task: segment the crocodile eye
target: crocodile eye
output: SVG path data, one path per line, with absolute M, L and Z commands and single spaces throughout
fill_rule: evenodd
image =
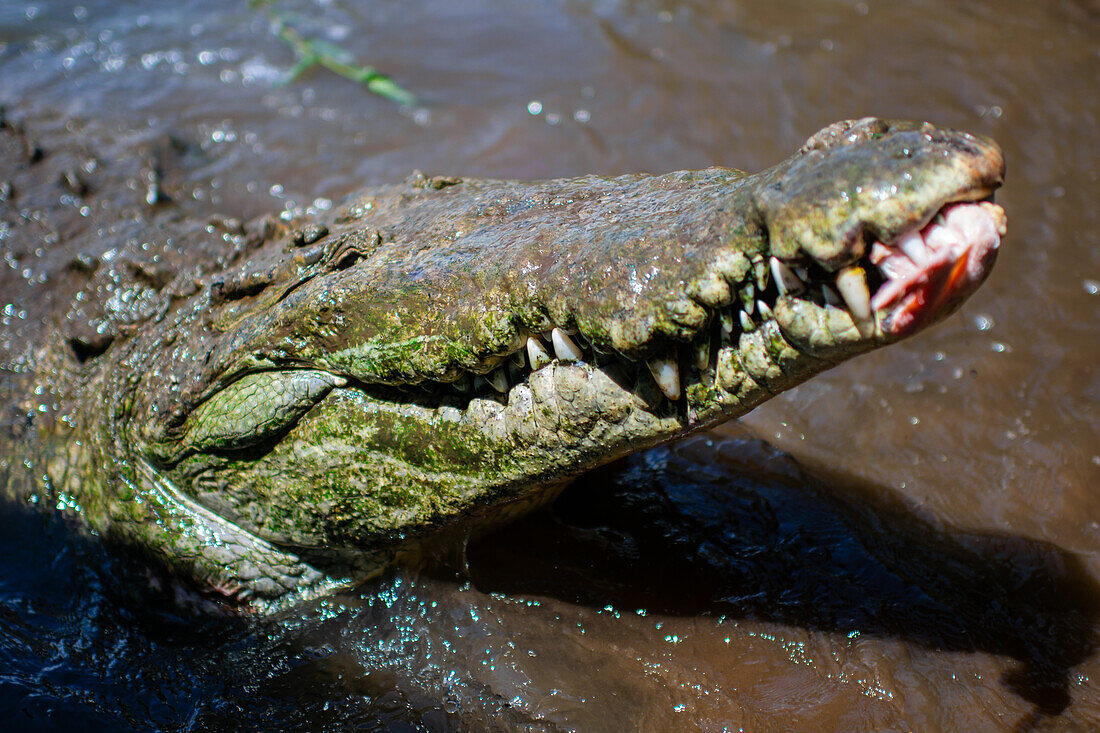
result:
M 345 270 L 356 264 L 359 260 L 369 258 L 381 244 L 383 236 L 376 230 L 366 230 L 358 232 L 351 236 L 337 238 L 328 244 L 328 267 L 337 271 Z
M 346 250 L 338 255 L 334 265 L 336 270 L 345 270 L 351 267 L 364 257 L 362 253 L 356 250 Z
M 238 450 L 256 445 L 283 433 L 332 389 L 347 384 L 346 379 L 323 371 L 300 369 L 297 370 L 256 372 L 242 376 L 196 408 L 183 424 L 179 437 L 164 446 L 160 456 L 168 462 L 174 462 L 192 453 Z

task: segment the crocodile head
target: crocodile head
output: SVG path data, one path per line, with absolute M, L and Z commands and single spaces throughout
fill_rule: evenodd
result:
M 794 157 L 758 175 L 720 169 L 655 176 L 596 177 L 532 183 L 415 178 L 403 186 L 373 189 L 259 247 L 243 262 L 208 283 L 203 295 L 130 354 L 128 366 L 141 372 L 123 417 L 122 441 L 132 462 L 191 516 L 218 516 L 262 543 L 321 564 L 333 560 L 363 571 L 398 546 L 447 526 L 482 526 L 537 507 L 570 477 L 607 461 L 743 414 L 758 403 L 841 361 L 909 334 L 947 314 L 986 277 L 1004 230 L 1003 212 L 988 199 L 1004 177 L 1001 151 L 990 141 L 925 125 L 868 119 L 836 124 L 814 135 Z M 257 585 L 224 557 L 201 571 L 224 582 Z

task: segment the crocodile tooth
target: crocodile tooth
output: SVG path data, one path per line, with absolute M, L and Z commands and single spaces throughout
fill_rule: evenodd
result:
M 790 292 L 794 293 L 801 292 L 804 288 L 805 284 L 791 268 L 774 256 L 770 258 L 770 269 L 772 277 L 775 282 L 780 295 L 784 295 Z
M 671 400 L 678 400 L 680 396 L 680 379 L 679 370 L 675 360 L 670 358 L 655 358 L 648 361 L 647 365 L 656 382 L 666 397 Z
M 520 369 L 523 369 L 526 365 L 526 363 L 523 349 L 521 349 L 513 353 L 510 358 L 511 363 Z
M 755 282 L 760 291 L 766 290 L 769 281 L 768 277 L 769 273 L 769 269 L 767 263 L 761 258 L 753 263 Z
M 870 301 L 870 296 L 864 272 L 860 266 L 851 266 L 841 270 L 838 274 L 836 282 L 838 291 L 845 302 L 861 335 L 868 336 L 874 328 L 873 314 Z
M 472 381 L 469 374 L 465 374 L 453 383 L 454 388 L 461 393 L 469 393 L 472 387 Z
M 752 282 L 748 282 L 741 288 L 739 293 L 742 306 L 751 314 L 756 298 L 756 287 Z
M 507 393 L 509 388 L 507 377 L 503 369 L 498 368 L 485 376 L 486 380 L 498 393 Z
M 755 325 L 749 316 L 744 311 L 740 311 L 740 323 L 741 327 L 744 332 L 749 332 L 754 331 Z
M 922 236 L 919 231 L 910 231 L 900 236 L 895 244 L 899 248 L 917 265 L 922 267 L 928 264 L 928 249 Z
M 841 307 L 843 302 L 836 290 L 831 286 L 823 283 L 822 288 L 823 297 L 826 304 L 835 307 Z
M 576 361 L 581 360 L 583 356 L 583 352 L 569 336 L 557 327 L 552 330 L 551 336 L 553 347 L 557 358 L 561 361 Z
M 754 312 L 755 306 L 755 300 L 750 300 L 746 299 L 743 304 L 744 312 L 751 316 Z
M 774 317 L 771 309 L 762 299 L 757 302 L 757 309 L 761 318 L 764 319 L 770 319 Z
M 722 313 L 720 317 L 721 333 L 723 342 L 728 341 L 732 334 L 734 329 L 734 322 L 732 313 Z
M 710 339 L 706 338 L 701 343 L 697 344 L 694 350 L 694 363 L 700 372 L 706 371 L 709 368 L 711 347 Z
M 858 266 L 851 266 L 841 270 L 838 274 L 836 280 L 837 289 L 844 300 L 853 316 L 857 320 L 868 320 L 871 315 L 870 296 L 863 269 Z
M 551 357 L 537 338 L 533 337 L 528 337 L 526 345 L 528 355 L 532 370 L 537 370 L 553 361 Z

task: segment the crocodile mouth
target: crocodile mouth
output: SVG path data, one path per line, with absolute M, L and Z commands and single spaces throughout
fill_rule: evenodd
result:
M 612 372 L 636 392 L 642 383 L 656 384 L 663 396 L 673 402 L 681 400 L 685 381 L 724 385 L 719 366 L 721 350 L 739 347 L 744 336 L 760 330 L 777 330 L 800 351 L 820 356 L 823 351 L 805 335 L 776 317 L 776 309 L 813 315 L 810 320 L 824 328 L 848 332 L 848 340 L 885 343 L 910 334 L 950 314 L 988 276 L 1007 226 L 1003 209 L 990 199 L 956 201 L 942 206 L 926 224 L 916 226 L 887 241 L 874 240 L 855 262 L 832 272 L 808 256 L 798 259 L 759 258 L 747 281 L 733 288 L 729 304 L 708 310 L 705 324 L 690 341 L 651 345 L 650 356 L 636 360 L 596 348 L 580 330 L 564 325 L 528 334 L 512 351 L 486 363 L 484 372 L 464 372 L 455 382 L 424 381 L 400 387 L 403 393 L 461 403 L 474 398 L 488 398 L 507 404 L 509 391 L 549 365 L 570 365 Z M 371 391 L 377 386 L 353 385 Z
M 555 405 L 575 416 L 609 418 L 644 410 L 652 415 L 638 420 L 673 418 L 677 430 L 718 422 L 805 378 L 799 371 L 816 372 L 859 352 L 902 338 L 948 315 L 984 280 L 993 265 L 1006 225 L 1004 211 L 990 200 L 960 199 L 941 206 L 934 214 L 913 223 L 902 234 L 852 249 L 857 259 L 833 271 L 809 257 L 786 260 L 758 255 L 742 282 L 730 288 L 718 307 L 708 307 L 702 323 L 686 340 L 654 339 L 635 360 L 602 347 L 568 324 L 518 335 L 510 352 L 498 354 L 453 380 L 384 385 L 362 381 L 354 376 L 311 366 L 246 373 L 203 403 L 153 451 L 161 461 L 171 464 L 195 452 L 235 451 L 271 443 L 330 395 L 366 399 L 368 412 L 402 406 L 411 412 L 434 411 L 448 421 L 479 424 L 501 419 L 516 424 L 536 415 L 535 404 Z
M 951 204 L 943 208 L 929 224 L 919 230 L 907 232 L 889 244 L 875 242 L 867 257 L 885 279 L 869 301 L 874 312 L 889 311 L 882 326 L 893 334 L 905 335 L 918 329 L 929 319 L 949 311 L 971 293 L 985 278 L 994 262 L 1002 237 L 1006 232 L 1006 217 L 1001 207 L 988 200 L 977 203 Z

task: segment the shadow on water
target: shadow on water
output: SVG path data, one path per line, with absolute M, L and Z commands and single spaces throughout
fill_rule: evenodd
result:
M 1100 610 L 1100 589 L 1075 557 L 1050 544 L 1016 536 L 941 529 L 891 497 L 889 491 L 833 478 L 827 483 L 806 473 L 790 457 L 756 441 L 695 439 L 632 457 L 582 478 L 562 495 L 553 510 L 508 527 L 469 549 L 470 576 L 478 590 L 518 594 L 539 594 L 593 607 L 639 608 L 670 615 L 712 614 L 774 622 L 822 632 L 852 632 L 902 640 L 935 650 L 987 653 L 1011 658 L 1016 666 L 1001 679 L 1008 688 L 1034 706 L 1033 718 L 1020 722 L 1025 730 L 1046 716 L 1057 716 L 1070 705 L 1070 671 L 1094 652 L 1097 642 L 1093 629 Z
M 711 615 L 771 622 L 814 631 L 888 638 L 948 652 L 979 652 L 1007 658 L 1004 686 L 1034 707 L 1016 729 L 1029 730 L 1069 707 L 1071 671 L 1096 651 L 1100 589 L 1074 557 L 1052 545 L 1016 536 L 945 530 L 891 498 L 892 492 L 841 479 L 814 478 L 790 458 L 761 442 L 701 436 L 626 459 L 582 478 L 548 510 L 511 526 L 468 548 L 469 576 L 477 592 L 548 596 L 595 609 L 611 606 L 686 617 Z M 160 726 L 194 730 L 272 729 L 313 730 L 355 725 L 365 730 L 553 729 L 511 708 L 477 677 L 459 674 L 460 695 L 470 709 L 447 710 L 438 676 L 446 663 L 421 636 L 463 606 L 462 583 L 392 574 L 338 599 L 310 604 L 270 620 L 197 615 L 177 607 L 172 594 L 149 590 L 169 580 L 153 576 L 147 565 L 87 539 L 69 520 L 0 501 L 0 550 L 7 568 L 0 589 L 0 652 L 0 707 L 8 706 L 36 730 L 137 730 Z M 440 599 L 441 617 L 425 611 Z
M 708 615 L 772 622 L 812 631 L 892 638 L 938 651 L 987 653 L 1009 659 L 1003 685 L 1034 707 L 1017 728 L 1024 731 L 1068 709 L 1072 670 L 1096 652 L 1100 589 L 1075 557 L 1049 544 L 1017 536 L 943 529 L 894 498 L 893 492 L 846 479 L 813 477 L 787 455 L 757 441 L 702 436 L 636 455 L 585 476 L 564 493 L 552 508 L 506 528 L 468 548 L 469 577 L 478 592 L 546 596 L 597 609 L 611 606 L 685 617 Z M 416 610 L 434 591 L 447 607 L 454 582 L 404 581 L 401 574 L 378 580 L 332 607 L 322 601 L 269 622 L 204 614 L 179 603 L 180 588 L 129 554 L 90 538 L 70 519 L 0 499 L 0 623 L 0 702 L 36 730 L 119 730 L 161 725 L 210 730 L 232 729 L 244 720 L 253 728 L 307 729 L 353 722 L 369 730 L 398 730 L 413 724 L 439 730 L 515 729 L 536 724 L 502 702 L 493 707 L 494 691 L 471 676 L 462 697 L 484 707 L 455 716 L 445 710 L 421 667 L 436 658 L 412 641 L 388 646 L 406 626 L 413 638 L 439 621 Z
M 248 647 L 253 625 L 248 619 L 202 613 L 197 606 L 176 604 L 180 592 L 161 584 L 165 576 L 131 552 L 110 547 L 71 517 L 30 508 L 25 503 L 4 495 L 0 484 L 0 706 L 14 730 L 88 733 L 180 729 L 181 710 L 195 709 L 197 701 L 223 696 L 238 680 L 211 675 L 203 660 L 231 657 L 241 646 Z

